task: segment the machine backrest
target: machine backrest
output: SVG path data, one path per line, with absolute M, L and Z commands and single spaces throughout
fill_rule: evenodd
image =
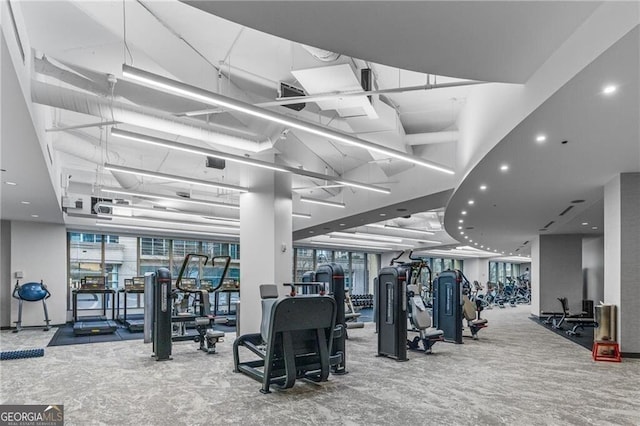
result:
M 463 315 L 466 319 L 470 321 L 476 319 L 476 304 L 472 302 L 471 301 L 467 295 L 463 295 L 462 297 L 463 303 Z
M 278 296 L 277 286 L 274 284 L 264 284 L 259 286 L 260 294 L 261 295 L 262 315 L 260 331 L 263 341 L 267 342 L 270 325 L 271 313 L 273 306 L 277 300 Z
M 337 305 L 335 299 L 329 296 L 307 295 L 288 297 L 277 299 L 267 299 L 262 301 L 273 301 L 270 311 L 270 319 L 266 342 L 273 345 L 283 332 L 294 332 L 296 336 L 293 341 L 297 351 L 304 352 L 305 346 L 317 344 L 317 329 L 324 329 L 330 354 L 337 311 Z M 309 347 L 312 352 L 314 349 Z
M 418 285 L 412 284 L 407 286 L 407 294 L 414 293 L 409 299 L 410 310 L 413 324 L 416 329 L 425 329 L 431 327 L 432 323 L 431 318 L 427 310 L 423 300 L 419 293 L 419 289 Z

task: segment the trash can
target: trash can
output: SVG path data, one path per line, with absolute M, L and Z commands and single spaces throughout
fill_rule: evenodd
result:
M 595 307 L 595 319 L 599 326 L 595 329 L 594 336 L 594 341 L 616 341 L 617 337 L 617 327 L 616 305 L 608 304 L 603 304 Z

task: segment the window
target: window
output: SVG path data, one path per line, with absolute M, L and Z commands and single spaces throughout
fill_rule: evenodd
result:
M 315 270 L 314 257 L 314 249 L 296 248 L 294 252 L 294 272 L 293 276 L 295 282 L 301 282 L 303 274 L 306 272 Z

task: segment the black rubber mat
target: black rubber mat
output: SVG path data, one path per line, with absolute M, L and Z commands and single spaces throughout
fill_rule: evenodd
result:
M 586 328 L 582 330 L 579 330 L 581 336 L 570 336 L 565 332 L 571 328 L 566 327 L 563 329 L 555 329 L 549 324 L 545 324 L 542 320 L 541 322 L 538 318 L 533 316 L 529 318 L 536 323 L 540 325 L 546 329 L 567 339 L 591 351 L 593 346 L 594 332 L 594 328 Z
M 137 332 L 131 333 L 125 328 L 118 328 L 113 334 L 85 335 L 75 336 L 73 332 L 73 326 L 70 324 L 59 328 L 47 346 L 57 346 L 105 342 L 141 339 L 143 338 L 143 332 Z

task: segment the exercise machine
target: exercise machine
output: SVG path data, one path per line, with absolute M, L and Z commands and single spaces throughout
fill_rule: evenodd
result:
M 421 277 L 422 269 L 426 267 L 430 275 L 430 270 L 422 259 L 412 257 L 412 252 L 409 253 L 410 262 L 399 262 L 398 259 L 404 255 L 404 251 L 391 260 L 390 266 L 381 269 L 376 280 L 376 319 L 378 334 L 378 356 L 385 356 L 400 361 L 407 361 L 407 349 L 420 350 L 426 353 L 431 353 L 433 345 L 437 342 L 443 340 L 443 331 L 433 327 L 430 314 L 422 297 L 422 288 Z M 408 339 L 408 331 L 419 333 L 412 339 Z M 432 281 L 429 277 L 427 287 Z
M 106 312 L 109 298 L 113 298 L 116 294 L 115 290 L 106 287 L 106 280 L 104 276 L 87 276 L 81 279 L 80 288 L 72 290 L 73 331 L 75 336 L 82 335 L 87 335 L 110 334 L 115 333 L 118 327 L 115 321 L 115 305 L 114 300 L 111 300 L 111 319 L 107 319 Z M 88 294 L 96 296 L 102 295 L 102 315 L 94 316 L 78 316 L 78 296 Z
M 320 264 L 315 271 L 315 281 L 326 284 L 329 295 L 333 297 L 338 308 L 336 313 L 335 326 L 331 348 L 330 357 L 339 359 L 339 362 L 332 364 L 331 369 L 332 373 L 338 375 L 347 373 L 346 364 L 346 335 L 345 300 L 345 286 L 344 271 L 341 265 L 334 263 Z
M 478 333 L 480 329 L 487 327 L 487 320 L 480 317 L 482 309 L 482 300 L 476 300 L 474 304 L 470 299 L 471 285 L 464 275 L 460 270 L 448 270 L 440 273 L 434 281 L 434 296 L 433 315 L 436 328 L 440 329 L 444 332 L 443 336 L 445 341 L 461 344 L 463 343 L 463 320 L 466 320 L 474 340 L 478 338 Z
M 128 294 L 144 294 L 145 286 L 144 277 L 132 277 L 134 278 L 124 280 L 124 288 L 118 290 L 117 307 L 118 318 L 130 332 L 142 332 L 144 328 L 144 313 L 128 313 Z M 120 318 L 120 302 L 120 293 L 122 293 L 124 298 L 123 305 L 123 316 Z
M 47 308 L 46 301 L 51 295 L 43 281 L 39 282 L 30 282 L 20 285 L 17 279 L 12 295 L 12 297 L 19 300 L 18 319 L 16 322 L 16 329 L 12 332 L 16 333 L 22 330 L 22 321 L 23 301 L 32 302 L 42 301 L 45 319 L 45 326 L 44 331 L 48 331 L 50 328 L 50 321 Z
M 230 256 L 217 256 L 212 258 L 213 272 L 207 269 L 208 256 L 201 254 L 187 254 L 184 260 L 174 287 L 170 271 L 165 268 L 160 268 L 156 272 L 145 275 L 145 293 L 149 291 L 154 295 L 151 299 L 145 298 L 145 318 L 152 321 L 148 324 L 145 320 L 145 342 L 151 341 L 153 345 L 153 355 L 157 361 L 171 360 L 172 342 L 191 340 L 199 343 L 199 349 L 209 354 L 216 354 L 216 344 L 222 341 L 226 333 L 210 327 L 217 322 L 215 316 L 210 313 L 209 289 L 218 289 L 224 279 L 230 262 Z M 206 270 L 212 275 L 205 287 L 201 289 L 199 276 Z M 195 325 L 196 334 L 187 333 L 187 324 Z M 183 306 L 192 311 L 179 312 L 178 306 Z M 183 298 L 180 302 L 177 298 L 178 294 L 182 294 Z
M 296 295 L 295 286 L 291 296 L 279 298 L 276 285 L 260 285 L 262 303 L 262 317 L 260 333 L 245 334 L 236 339 L 233 346 L 234 372 L 244 374 L 262 383 L 260 393 L 270 393 L 271 385 L 283 389 L 291 388 L 297 379 L 305 379 L 315 382 L 322 382 L 327 380 L 332 366 L 337 366 L 342 360 L 342 354 L 331 355 L 335 329 L 338 303 L 334 298 L 327 295 L 316 295 L 310 294 Z M 259 358 L 248 361 L 241 361 L 239 351 L 242 346 Z

